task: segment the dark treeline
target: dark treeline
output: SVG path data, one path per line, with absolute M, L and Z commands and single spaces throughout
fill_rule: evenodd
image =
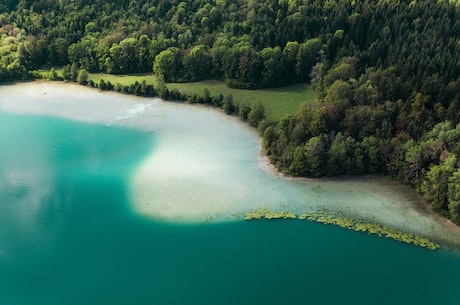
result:
M 324 176 L 386 173 L 413 186 L 431 202 L 434 209 L 460 223 L 460 172 L 459 167 L 460 145 L 460 8 L 457 1 L 429 0 L 408 1 L 290 0 L 246 1 L 211 0 L 180 1 L 174 0 L 7 0 L 0 3 L 0 81 L 34 78 L 34 70 L 44 66 L 64 67 L 64 77 L 86 83 L 88 72 L 123 73 L 153 72 L 167 82 L 182 82 L 213 78 L 225 81 L 228 86 L 239 88 L 273 87 L 296 82 L 311 82 L 318 93 L 319 101 L 316 105 L 306 104 L 295 113 L 265 128 L 268 123 L 262 120 L 263 142 L 266 152 L 279 169 L 292 175 L 317 177 Z M 140 84 L 116 88 L 104 82 L 90 85 L 132 93 L 165 94 L 191 101 L 215 104 L 246 119 L 251 110 L 241 105 L 238 109 L 224 97 L 194 96 L 183 97 L 177 92 L 169 92 L 162 86 L 155 88 Z
M 24 77 L 23 73 L 45 65 L 60 66 L 74 63 L 90 72 L 125 73 L 154 71 L 163 75 L 166 81 L 188 81 L 210 78 L 224 79 L 230 86 L 248 88 L 274 86 L 310 79 L 312 67 L 319 61 L 329 67 L 349 55 L 359 59 L 356 73 L 360 73 L 367 67 L 386 68 L 397 65 L 399 74 L 410 86 L 414 85 L 432 95 L 444 90 L 443 86 L 456 79 L 459 72 L 460 47 L 457 40 L 460 27 L 457 7 L 447 1 L 350 1 L 340 0 L 330 1 L 282 0 L 260 1 L 226 1 L 202 0 L 198 1 L 158 0 L 111 1 L 103 0 L 6 0 L 0 4 L 0 32 L 2 43 L 1 79 Z

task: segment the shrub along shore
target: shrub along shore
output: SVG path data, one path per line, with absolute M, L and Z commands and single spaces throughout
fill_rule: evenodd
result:
M 251 105 L 241 101 L 235 102 L 232 94 L 222 95 L 224 94 L 212 95 L 207 87 L 202 87 L 204 93 L 200 94 L 195 91 L 181 90 L 176 87 L 170 90 L 165 82 L 160 78 L 154 78 L 150 76 L 153 81 L 147 81 L 147 77 L 141 75 L 137 76 L 125 76 L 120 78 L 124 81 L 113 84 L 112 81 L 119 79 L 117 76 L 109 75 L 107 80 L 102 78 L 96 83 L 93 75 L 92 79 L 89 74 L 79 71 L 75 79 L 65 79 L 65 81 L 75 81 L 80 84 L 105 91 L 113 91 L 125 94 L 148 97 L 159 97 L 165 100 L 176 101 L 180 101 L 193 104 L 200 104 L 212 106 L 223 110 L 226 114 L 239 116 L 241 120 L 246 122 L 251 126 L 257 128 L 262 137 L 269 127 L 277 122 L 267 119 L 264 106 L 261 102 Z M 295 213 L 285 212 L 278 212 L 262 209 L 249 212 L 245 215 L 245 220 L 264 219 L 304 219 L 317 222 L 336 225 L 343 228 L 360 232 L 366 232 L 389 238 L 411 244 L 434 250 L 438 249 L 439 245 L 423 237 L 370 222 L 362 222 L 345 217 L 336 217 L 319 213 L 307 213 L 301 214 L 298 218 Z M 64 80 L 55 70 L 40 72 L 40 78 L 52 80 Z M 283 110 L 276 110 L 281 116 Z M 244 89 L 231 89 L 237 91 L 244 91 Z M 97 74 L 98 77 L 103 77 L 103 74 Z M 256 92 L 259 90 L 254 90 L 251 92 Z
M 262 120 L 261 128 L 279 121 L 285 114 L 294 114 L 302 104 L 316 102 L 316 98 L 311 86 L 304 83 L 299 83 L 276 88 L 269 88 L 253 90 L 229 88 L 222 81 L 210 80 L 187 83 L 166 83 L 162 78 L 150 73 L 130 75 L 115 75 L 100 73 L 89 73 L 83 69 L 75 68 L 74 72 L 68 75 L 61 69 L 42 70 L 34 74 L 36 78 L 57 81 L 76 82 L 80 84 L 105 91 L 112 91 L 139 96 L 150 97 L 158 97 L 170 101 L 180 101 L 188 103 L 209 105 L 222 109 L 226 114 L 237 115 L 253 127 L 257 127 Z M 252 109 L 259 112 L 256 118 L 249 114 Z
M 399 230 L 375 223 L 355 220 L 347 217 L 337 217 L 329 214 L 319 213 L 303 213 L 298 216 L 294 213 L 286 211 L 273 211 L 265 209 L 261 209 L 247 212 L 244 220 L 259 220 L 264 219 L 268 220 L 275 219 L 296 219 L 305 220 L 338 226 L 342 228 L 359 232 L 366 232 L 369 234 L 377 235 L 380 237 L 384 237 L 409 244 L 411 244 L 434 251 L 441 247 L 436 243 L 427 238 L 415 234 L 403 232 Z
M 458 159 L 460 132 L 460 124 L 455 126 L 447 121 L 437 124 L 427 136 L 420 139 L 419 143 L 409 139 L 401 146 L 401 142 L 370 136 L 364 137 L 362 141 L 358 141 L 349 134 L 341 132 L 325 134 L 324 127 L 328 124 L 323 116 L 324 105 L 316 100 L 311 87 L 305 84 L 299 84 L 273 89 L 250 90 L 229 88 L 222 82 L 212 80 L 189 83 L 166 83 L 162 77 L 157 77 L 152 74 L 125 75 L 91 74 L 84 69 L 74 68 L 67 72 L 53 69 L 37 73 L 36 77 L 52 80 L 74 81 L 80 84 L 106 91 L 111 91 L 148 97 L 159 97 L 165 100 L 181 101 L 193 104 L 200 104 L 213 106 L 223 110 L 226 114 L 239 116 L 241 120 L 258 129 L 261 136 L 264 152 L 277 170 L 290 176 L 318 177 L 344 175 L 385 174 L 404 184 L 412 186 L 419 193 L 432 205 L 434 211 L 456 223 L 460 220 L 460 197 Z M 322 129 L 322 136 L 315 136 L 306 131 L 313 129 Z M 431 164 L 429 171 L 422 172 L 424 164 Z M 409 173 L 415 177 L 409 181 L 404 176 Z M 411 169 L 414 165 L 417 169 Z

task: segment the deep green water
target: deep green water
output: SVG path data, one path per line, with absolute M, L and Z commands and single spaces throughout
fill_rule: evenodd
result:
M 190 225 L 161 222 L 143 217 L 134 211 L 129 201 L 128 181 L 143 158 L 156 149 L 154 134 L 118 127 L 73 122 L 44 116 L 18 115 L 0 113 L 0 304 L 5 305 L 188 304 L 384 304 L 460 304 L 460 255 L 444 250 L 434 252 L 392 241 L 319 224 L 299 221 L 235 222 Z

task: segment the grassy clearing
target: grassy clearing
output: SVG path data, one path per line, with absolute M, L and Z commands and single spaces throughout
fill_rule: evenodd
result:
M 215 80 L 207 80 L 203 81 L 186 83 L 168 83 L 167 86 L 170 90 L 176 89 L 189 94 L 203 95 L 205 88 L 207 88 L 212 96 L 216 96 L 220 94 L 227 95 L 231 94 L 236 104 L 242 103 L 251 106 L 261 103 L 264 107 L 266 116 L 269 121 L 277 121 L 286 114 L 295 113 L 299 106 L 305 102 L 312 102 L 316 101 L 316 97 L 311 87 L 306 84 L 296 84 L 278 88 L 262 89 L 255 90 L 233 89 L 226 86 L 223 82 Z M 152 73 L 127 75 L 115 75 L 100 73 L 89 73 L 89 79 L 98 84 L 102 78 L 105 81 L 109 81 L 114 85 L 118 83 L 124 86 L 128 86 L 136 82 L 140 83 L 145 80 L 147 84 L 156 86 L 156 78 Z M 46 69 L 38 71 L 42 78 L 50 78 L 50 70 Z M 56 69 L 57 76 L 62 77 L 63 69 Z
M 264 106 L 267 119 L 273 121 L 277 121 L 286 114 L 295 112 L 302 103 L 309 101 L 311 102 L 316 100 L 315 95 L 311 87 L 304 84 L 296 84 L 279 88 L 251 90 L 235 89 L 229 88 L 222 82 L 214 80 L 203 81 L 190 83 L 172 83 L 168 84 L 168 89 L 176 89 L 190 93 L 203 94 L 205 87 L 209 90 L 212 95 L 217 95 L 221 93 L 225 95 L 231 94 L 234 98 L 235 104 L 244 103 L 251 106 L 260 103 Z
M 109 81 L 114 85 L 118 83 L 125 86 L 129 86 L 137 81 L 140 83 L 145 80 L 147 84 L 151 84 L 156 85 L 156 80 L 154 74 L 145 74 L 123 75 L 115 75 L 100 73 L 90 74 L 89 75 L 89 80 L 93 80 L 95 83 L 99 83 L 102 78 L 105 81 Z
M 312 102 L 316 100 L 315 95 L 311 87 L 305 84 L 296 84 L 279 88 L 252 90 L 233 89 L 227 87 L 223 82 L 214 80 L 207 80 L 205 81 L 186 83 L 168 83 L 167 86 L 170 90 L 176 89 L 186 93 L 202 95 L 206 87 L 212 96 L 221 94 L 226 95 L 231 94 L 234 98 L 235 104 L 244 103 L 251 106 L 260 103 L 264 106 L 268 121 L 277 121 L 286 114 L 294 113 L 301 104 L 308 101 Z M 124 75 L 96 74 L 90 74 L 89 79 L 97 83 L 102 79 L 109 81 L 113 84 L 119 83 L 126 86 L 130 85 L 137 81 L 141 83 L 144 79 L 147 84 L 151 84 L 156 85 L 156 80 L 154 74 Z

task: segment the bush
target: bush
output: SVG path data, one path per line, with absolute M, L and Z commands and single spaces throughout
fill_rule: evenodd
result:
M 265 110 L 262 104 L 259 103 L 252 108 L 247 115 L 247 120 L 250 126 L 257 127 L 260 121 L 265 118 Z
M 78 73 L 77 82 L 82 85 L 86 85 L 88 82 L 89 75 L 87 70 L 85 69 L 80 69 Z
M 248 120 L 248 115 L 251 110 L 251 109 L 248 105 L 244 104 L 240 104 L 238 108 L 238 114 L 241 119 L 241 120 L 246 121 Z

